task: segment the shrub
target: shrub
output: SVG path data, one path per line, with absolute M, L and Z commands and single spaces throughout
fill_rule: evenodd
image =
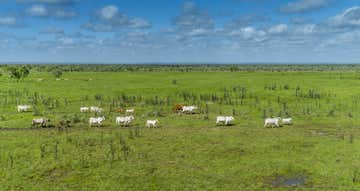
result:
M 23 78 L 29 77 L 28 76 L 30 73 L 30 69 L 26 66 L 15 66 L 13 67 L 9 67 L 8 70 L 11 78 L 16 79 L 18 81 Z
M 56 78 L 60 78 L 63 74 L 62 70 L 58 69 L 56 69 L 52 71 L 53 76 Z
M 99 101 L 102 100 L 102 95 L 100 94 L 95 94 L 94 96 L 95 100 Z

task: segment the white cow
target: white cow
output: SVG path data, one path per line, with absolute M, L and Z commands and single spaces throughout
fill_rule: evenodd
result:
M 265 119 L 265 122 L 264 127 L 268 127 L 268 126 L 272 127 L 276 126 L 274 127 L 280 127 L 281 118 L 279 117 L 275 117 L 277 118 L 269 118 Z
M 18 105 L 17 107 L 17 111 L 20 112 L 28 112 L 31 108 L 31 106 L 29 105 Z
M 147 128 L 157 128 L 157 125 L 159 121 L 157 119 L 155 120 L 147 120 L 146 125 Z
M 88 107 L 80 107 L 80 111 L 81 113 L 85 113 L 90 111 L 90 108 Z
M 90 108 L 91 113 L 92 112 L 99 113 L 103 112 L 103 109 L 98 107 L 92 106 Z
M 124 117 L 116 117 L 116 124 L 119 125 L 121 124 L 127 126 L 131 124 L 131 123 L 135 118 L 132 116 L 128 116 Z
M 189 114 L 194 113 L 195 110 L 199 108 L 195 106 L 183 106 L 182 111 L 184 113 L 191 113 Z
M 282 119 L 282 124 L 287 125 L 292 125 L 292 118 L 284 118 L 286 119 Z
M 232 116 L 218 116 L 216 122 L 217 125 L 221 123 L 223 123 L 225 125 L 231 125 L 231 124 L 235 118 Z
M 46 127 L 48 122 L 50 122 L 50 120 L 48 119 L 43 118 L 39 118 L 37 119 L 33 119 L 32 123 L 32 127 L 39 126 L 44 128 L 45 127 Z
M 98 125 L 98 126 L 102 125 L 102 122 L 105 121 L 105 117 L 103 116 L 104 117 L 90 118 L 89 120 L 89 124 L 90 126 L 94 125 Z
M 135 110 L 136 109 L 126 109 L 126 114 L 134 114 Z

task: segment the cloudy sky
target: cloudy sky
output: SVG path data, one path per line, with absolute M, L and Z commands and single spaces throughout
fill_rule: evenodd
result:
M 175 0 L 42 0 L 0 0 L 0 62 L 59 63 L 360 63 L 360 0 L 195 0 L 191 1 Z

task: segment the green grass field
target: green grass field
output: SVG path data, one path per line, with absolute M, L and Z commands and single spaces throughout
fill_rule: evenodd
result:
M 61 80 L 57 80 L 49 73 L 33 71 L 29 77 L 17 82 L 5 76 L 0 77 L 0 161 L 0 190 L 145 190 L 317 190 L 360 190 L 360 104 L 360 73 L 349 71 L 328 71 L 324 72 L 139 72 L 98 73 L 82 72 L 65 73 Z M 72 120 L 72 127 L 66 130 L 48 129 L 30 129 L 32 118 L 47 117 L 56 125 L 58 121 L 65 118 Z M 79 107 L 92 105 L 104 108 L 105 124 L 101 128 L 89 127 L 87 120 L 94 114 L 80 114 Z M 114 117 L 124 115 L 113 112 L 119 108 L 135 108 L 135 121 L 130 128 L 116 127 Z M 273 116 L 292 117 L 295 125 L 278 128 L 264 128 L 264 118 Z M 178 115 L 171 110 L 176 103 L 200 106 L 199 113 L 194 115 Z M 236 118 L 235 125 L 226 127 L 215 126 L 215 118 L 219 115 L 232 115 Z M 147 119 L 160 119 L 160 129 L 145 129 L 144 124 Z M 34 106 L 33 111 L 28 113 L 17 113 L 16 108 L 17 104 L 29 104 Z

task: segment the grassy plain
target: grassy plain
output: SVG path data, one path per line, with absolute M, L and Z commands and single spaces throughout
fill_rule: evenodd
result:
M 29 78 L 16 82 L 5 76 L 0 77 L 0 128 L 0 176 L 0 190 L 212 190 L 360 190 L 360 132 L 359 127 L 360 73 L 352 71 L 298 72 L 260 72 L 98 72 L 65 73 L 61 80 L 55 80 L 51 74 L 42 72 L 32 72 Z M 59 131 L 52 129 L 30 130 L 31 119 L 42 116 L 50 118 L 55 125 L 60 119 L 67 118 L 74 122 L 71 129 Z M 102 128 L 88 127 L 87 119 L 94 114 L 79 114 L 79 106 L 102 106 L 105 110 L 104 114 L 107 119 Z M 117 107 L 136 108 L 136 119 L 131 128 L 115 127 L 114 118 L 122 114 L 113 112 Z M 271 116 L 294 117 L 294 125 L 273 129 L 263 127 L 263 118 Z M 177 103 L 200 106 L 200 113 L 193 115 L 180 115 L 172 113 L 172 106 Z M 234 115 L 236 119 L 235 125 L 227 127 L 215 127 L 215 119 L 216 115 Z M 161 129 L 144 129 L 144 120 L 159 118 Z M 30 104 L 35 106 L 34 111 L 27 113 L 16 113 L 17 104 Z

